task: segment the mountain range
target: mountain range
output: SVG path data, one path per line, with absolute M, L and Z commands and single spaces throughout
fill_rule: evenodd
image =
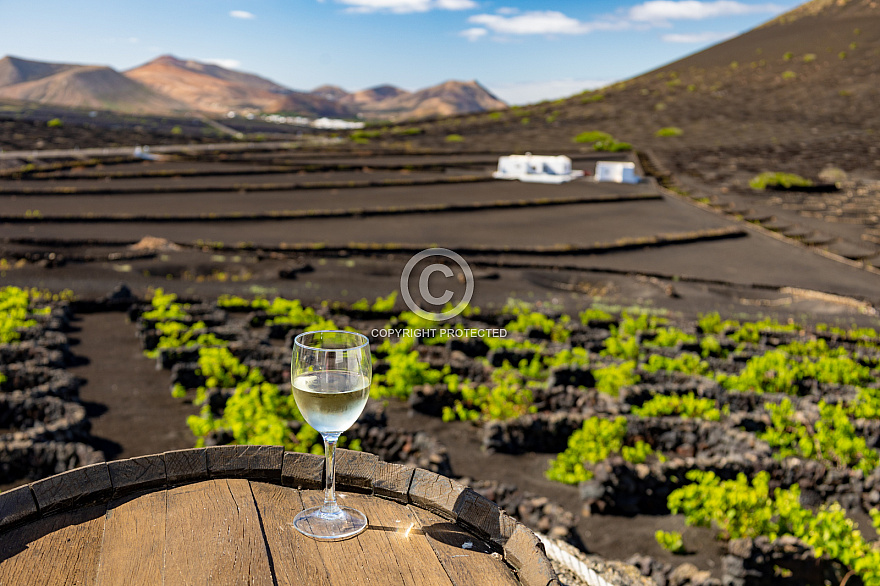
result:
M 232 70 L 216 65 L 164 55 L 145 64 L 123 72 L 102 66 L 40 62 L 9 56 L 0 59 L 0 98 L 65 106 L 153 114 L 193 111 L 215 114 L 254 112 L 276 113 L 281 112 L 316 117 L 355 118 L 393 120 L 504 109 L 507 105 L 475 81 L 448 81 L 413 93 L 390 85 L 383 85 L 352 93 L 336 86 L 325 85 L 308 92 L 292 90 L 257 75 Z

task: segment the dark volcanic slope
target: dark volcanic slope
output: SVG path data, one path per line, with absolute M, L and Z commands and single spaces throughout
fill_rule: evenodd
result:
M 515 109 L 498 118 L 485 116 L 438 121 L 435 129 L 437 145 L 449 132 L 461 133 L 468 148 L 487 149 L 505 143 L 513 150 L 559 149 L 581 131 L 597 129 L 656 152 L 681 171 L 693 172 L 688 162 L 693 152 L 733 148 L 753 154 L 764 165 L 777 165 L 815 176 L 817 160 L 805 154 L 820 143 L 823 147 L 822 163 L 833 163 L 849 171 L 858 170 L 880 176 L 880 162 L 874 133 L 880 128 L 880 5 L 870 0 L 851 0 L 845 3 L 817 0 L 750 32 L 643 75 L 596 92 L 579 95 L 566 100 Z M 671 138 L 654 136 L 657 130 L 672 126 L 682 129 L 683 135 Z
M 748 33 L 633 80 L 621 92 L 643 95 L 645 88 L 654 100 L 646 100 L 657 112 L 656 119 L 662 126 L 677 125 L 687 133 L 689 125 L 711 124 L 718 129 L 714 137 L 703 136 L 702 146 L 713 146 L 730 142 L 751 143 L 784 143 L 819 134 L 826 138 L 841 133 L 877 129 L 880 119 L 878 84 L 880 78 L 880 10 L 875 1 L 852 1 L 841 7 L 838 3 L 814 2 Z M 793 130 L 793 136 L 778 131 L 783 127 Z M 641 140 L 647 138 L 644 133 L 633 133 Z M 731 136 L 724 131 L 740 131 Z

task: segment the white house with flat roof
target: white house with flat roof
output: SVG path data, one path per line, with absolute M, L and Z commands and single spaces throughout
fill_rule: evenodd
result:
M 640 179 L 636 173 L 634 162 L 608 161 L 597 161 L 594 176 L 594 180 L 598 182 L 639 183 Z
M 585 174 L 580 170 L 572 170 L 570 157 L 562 155 L 552 156 L 527 154 L 503 156 L 499 158 L 497 170 L 492 174 L 495 179 L 519 180 L 525 182 L 548 183 L 565 183 Z

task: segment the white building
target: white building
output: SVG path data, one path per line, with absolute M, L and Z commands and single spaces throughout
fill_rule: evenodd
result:
M 584 171 L 571 169 L 571 158 L 563 155 L 554 156 L 536 155 L 527 152 L 525 155 L 515 155 L 503 156 L 499 158 L 497 171 L 493 173 L 493 178 L 500 179 L 518 180 L 526 182 L 549 183 L 564 183 L 584 175 Z
M 635 164 L 632 162 L 608 161 L 597 161 L 595 171 L 594 180 L 598 182 L 639 183 L 640 179 L 635 171 Z
M 144 160 L 157 160 L 160 158 L 150 152 L 150 147 L 146 145 L 143 146 L 137 146 L 134 148 L 133 155 L 136 159 L 137 158 Z
M 327 129 L 338 129 L 342 130 L 351 129 L 361 129 L 365 127 L 365 123 L 361 122 L 355 122 L 338 119 L 332 119 L 324 117 L 312 121 L 311 126 L 316 128 Z

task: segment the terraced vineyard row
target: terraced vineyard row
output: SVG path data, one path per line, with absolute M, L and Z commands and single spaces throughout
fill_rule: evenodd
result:
M 335 314 L 324 308 L 305 307 L 297 301 L 280 298 L 249 301 L 224 295 L 214 303 L 181 303 L 171 294 L 158 290 L 148 305 L 132 308 L 131 317 L 136 320 L 145 355 L 156 360 L 158 367 L 170 370 L 172 395 L 202 404 L 201 415 L 190 417 L 189 424 L 199 445 L 214 445 L 230 443 L 283 445 L 288 450 L 323 453 L 323 445 L 319 434 L 305 423 L 290 392 L 289 370 L 290 350 L 293 337 L 301 331 L 342 327 L 364 322 L 357 317 L 393 314 L 394 295 L 370 304 L 364 301 Z M 390 462 L 405 462 L 449 476 L 453 476 L 446 448 L 427 433 L 403 431 L 390 426 L 381 405 L 373 404 L 339 443 L 344 447 L 367 450 Z M 506 484 L 490 480 L 469 480 L 470 485 L 500 504 L 523 521 L 552 535 L 579 544 L 579 539 L 574 532 L 575 516 L 547 499 Z M 374 380 L 385 380 L 389 375 L 377 374 Z M 388 371 L 387 367 L 379 364 L 376 371 Z
M 89 423 L 84 406 L 78 400 L 80 381 L 66 370 L 69 358 L 68 340 L 65 333 L 70 315 L 69 306 L 64 297 L 34 290 L 6 287 L 0 289 L 0 485 L 8 485 L 25 479 L 34 480 L 84 465 L 104 461 L 104 455 L 90 445 Z
M 223 297 L 212 303 L 186 305 L 159 290 L 148 305 L 133 311 L 146 352 L 171 372 L 172 392 L 202 404 L 202 413 L 188 422 L 199 443 L 270 443 L 301 451 L 320 451 L 319 437 L 302 420 L 289 391 L 288 363 L 293 335 L 309 329 L 351 328 L 372 334 L 376 368 L 371 393 L 375 400 L 406 401 L 412 410 L 448 421 L 470 421 L 486 449 L 514 454 L 529 452 L 555 454 L 546 472 L 548 479 L 578 485 L 585 506 L 595 514 L 685 514 L 689 523 L 718 527 L 721 539 L 795 538 L 799 554 L 775 556 L 772 563 L 785 570 L 777 583 L 800 583 L 817 573 L 841 577 L 852 569 L 867 584 L 877 584 L 880 561 L 847 513 L 874 512 L 880 504 L 880 382 L 880 336 L 874 329 L 783 323 L 770 319 L 741 323 L 708 313 L 697 322 L 677 325 L 663 315 L 641 311 L 593 307 L 576 316 L 540 313 L 524 304 L 510 303 L 497 315 L 482 315 L 476 308 L 455 324 L 440 328 L 408 312 L 394 312 L 394 296 L 349 307 L 328 304 L 309 308 L 295 300 Z M 371 411 L 347 436 L 348 446 L 375 452 L 388 461 L 404 461 L 452 475 L 443 447 L 425 434 L 404 434 L 387 426 L 380 407 Z M 554 516 L 554 534 L 575 541 L 571 513 Z M 452 327 L 487 332 L 505 329 L 507 336 L 450 337 L 442 333 Z M 379 338 L 382 329 L 413 332 L 417 337 Z M 675 535 L 661 534 L 657 540 L 675 548 Z M 648 573 L 667 570 L 641 560 Z M 805 552 L 821 561 L 804 565 Z M 762 563 L 746 556 L 739 563 Z M 725 570 L 736 579 L 735 564 Z

